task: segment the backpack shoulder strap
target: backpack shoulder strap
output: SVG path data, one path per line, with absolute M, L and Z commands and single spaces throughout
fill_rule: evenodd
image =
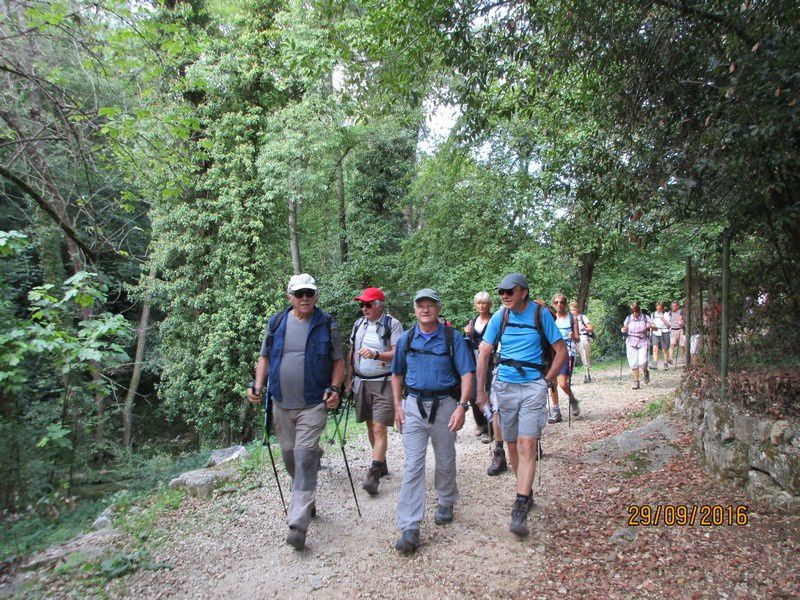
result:
M 352 332 L 351 335 L 351 345 L 354 345 L 355 341 L 356 334 L 358 330 L 359 327 L 361 326 L 365 319 L 366 318 L 362 316 L 357 319 L 353 326 Z
M 391 346 L 390 342 L 391 338 L 392 326 L 392 317 L 387 313 L 382 316 L 381 321 L 383 329 L 382 339 L 383 341 L 384 350 L 388 350 Z
M 454 327 L 445 324 L 445 339 L 447 346 L 448 350 L 448 354 L 450 358 L 451 364 L 453 371 L 457 378 L 459 377 L 455 362 L 455 353 L 454 346 L 455 332 Z
M 493 344 L 493 352 L 497 352 L 497 348 L 501 341 L 501 339 L 508 325 L 510 314 L 510 310 L 504 306 L 501 313 L 501 320 L 499 330 L 496 338 Z

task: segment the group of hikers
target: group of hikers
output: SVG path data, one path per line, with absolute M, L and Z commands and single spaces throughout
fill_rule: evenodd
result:
M 306 532 L 316 512 L 315 497 L 321 456 L 320 439 L 326 426 L 328 409 L 337 409 L 342 398 L 353 397 L 357 422 L 365 422 L 373 456 L 362 487 L 370 495 L 377 494 L 381 479 L 389 473 L 386 458 L 389 426 L 401 432 L 405 458 L 396 516 L 400 536 L 394 547 L 401 553 L 414 553 L 420 544 L 420 527 L 425 513 L 425 459 L 429 440 L 435 455 L 434 483 L 438 504 L 433 521 L 440 526 L 451 522 L 459 495 L 456 477 L 456 434 L 464 425 L 466 413 L 471 409 L 482 441 L 495 444 L 487 475 L 498 475 L 511 466 L 517 480 L 509 530 L 518 537 L 528 536 L 527 516 L 533 504 L 532 489 L 542 433 L 546 424 L 563 422 L 557 388 L 567 395 L 571 417 L 580 415 L 580 404 L 570 385 L 576 357 L 582 358 L 585 383 L 592 383 L 589 356 L 594 327 L 575 301 L 568 306 L 564 294 L 555 294 L 550 311 L 542 302 L 532 300 L 525 276 L 511 272 L 496 286 L 502 308 L 492 313 L 492 296 L 484 291 L 475 295 L 476 316 L 459 332 L 441 316 L 442 303 L 436 290 L 427 287 L 416 292 L 413 299 L 416 323 L 406 332 L 398 320 L 386 312 L 385 295 L 380 288 L 370 287 L 354 298 L 363 312 L 352 328 L 348 356 L 343 354 L 341 334 L 334 319 L 317 306 L 318 290 L 314 278 L 307 274 L 291 276 L 286 290 L 291 306 L 269 318 L 248 399 L 253 403 L 265 402 L 274 423 L 284 464 L 292 480 L 286 543 L 298 550 L 305 548 Z M 674 302 L 672 313 L 664 313 L 661 304 L 652 319 L 642 314 L 636 302 L 621 331 L 627 335 L 628 358 L 637 388 L 640 368 L 648 384 L 647 334 L 667 353 L 662 328 L 672 332 L 681 322 Z M 659 357 L 654 343 L 654 361 Z M 680 334 L 674 341 L 682 346 Z

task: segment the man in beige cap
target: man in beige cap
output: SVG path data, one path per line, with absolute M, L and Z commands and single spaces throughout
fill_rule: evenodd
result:
M 268 374 L 269 378 L 267 393 L 271 398 L 276 429 L 286 470 L 292 478 L 292 495 L 287 517 L 289 528 L 286 542 L 297 550 L 304 549 L 307 529 L 314 514 L 317 479 L 322 451 L 318 443 L 326 425 L 327 410 L 338 407 L 344 373 L 344 362 L 340 337 L 333 318 L 316 306 L 318 299 L 315 279 L 306 273 L 290 277 L 287 292 L 291 307 L 271 317 L 265 333 L 256 369 L 254 387 L 248 390 L 248 400 L 253 403 L 261 403 L 263 390 Z

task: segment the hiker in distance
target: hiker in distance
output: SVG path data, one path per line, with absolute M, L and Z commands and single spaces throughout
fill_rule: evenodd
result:
M 507 461 L 503 445 L 503 441 L 496 404 L 496 397 L 491 392 L 491 384 L 496 365 L 490 365 L 490 370 L 485 383 L 485 388 L 490 398 L 492 418 L 491 427 L 482 410 L 477 404 L 477 386 L 472 401 L 476 424 L 480 427 L 484 422 L 487 434 L 481 433 L 482 441 L 484 436 L 493 438 L 494 444 L 491 462 L 486 475 L 493 476 L 499 475 L 507 470 Z M 478 353 L 485 329 L 491 317 L 491 308 L 492 304 L 490 295 L 485 290 L 475 294 L 474 303 L 478 314 L 465 326 L 464 331 L 470 338 L 475 357 L 477 362 Z
M 303 549 L 310 520 L 316 513 L 315 501 L 318 473 L 322 452 L 319 442 L 327 421 L 327 410 L 338 407 L 345 368 L 340 338 L 335 322 L 331 316 L 317 307 L 318 291 L 314 278 L 307 274 L 291 276 L 287 288 L 287 293 L 291 306 L 271 317 L 264 335 L 255 375 L 255 387 L 248 390 L 248 400 L 253 403 L 260 403 L 264 385 L 268 381 L 267 393 L 271 397 L 274 421 L 284 463 L 287 471 L 292 478 L 292 494 L 287 516 L 288 532 L 286 542 L 297 550 Z
M 438 525 L 451 523 L 457 498 L 455 434 L 462 428 L 474 386 L 474 358 L 462 335 L 457 335 L 451 326 L 439 322 L 441 304 L 438 292 L 426 287 L 414 295 L 414 307 L 417 323 L 400 337 L 392 365 L 392 390 L 395 407 L 395 420 L 402 434 L 405 457 L 403 477 L 397 504 L 397 527 L 402 533 L 394 548 L 403 553 L 414 553 L 420 544 L 420 525 L 424 517 L 425 499 L 425 460 L 429 438 L 433 447 L 435 462 L 434 484 L 438 500 L 434 521 Z
M 369 287 L 354 299 L 359 303 L 363 316 L 355 322 L 351 335 L 351 348 L 347 360 L 346 393 L 353 392 L 356 406 L 356 420 L 360 423 L 366 421 L 368 437 L 372 448 L 372 462 L 361 488 L 373 495 L 377 494 L 380 479 L 389 473 L 386 461 L 388 427 L 394 425 L 395 415 L 390 383 L 392 362 L 397 342 L 403 331 L 401 323 L 385 311 L 385 296 L 380 288 Z
M 650 337 L 650 342 L 652 346 L 652 363 L 651 368 L 658 369 L 658 364 L 659 350 L 663 350 L 664 370 L 668 369 L 668 358 L 670 343 L 670 322 L 668 317 L 668 313 L 664 313 L 664 302 L 657 302 L 652 318 L 654 328 Z
M 581 359 L 585 372 L 583 382 L 584 384 L 591 383 L 592 379 L 590 373 L 590 365 L 591 343 L 595 336 L 594 327 L 587 315 L 580 312 L 579 304 L 573 300 L 570 304 L 570 312 L 579 323 L 579 328 L 580 340 L 578 344 L 578 352 L 577 356 Z
M 627 316 L 621 329 L 622 333 L 626 335 L 626 349 L 628 362 L 630 367 L 633 381 L 632 389 L 640 389 L 639 376 L 641 370 L 645 384 L 649 384 L 650 380 L 648 365 L 648 344 L 650 332 L 654 327 L 652 320 L 641 312 L 640 304 L 635 301 L 630 305 L 631 314 Z
M 567 297 L 561 293 L 556 293 L 551 301 L 556 312 L 555 323 L 566 345 L 568 355 L 557 376 L 557 386 L 552 386 L 550 390 L 552 409 L 548 421 L 552 424 L 562 422 L 563 418 L 559 406 L 558 387 L 567 394 L 572 417 L 578 417 L 580 413 L 579 403 L 571 387 L 571 380 L 577 349 L 577 344 L 580 338 L 577 319 L 567 309 Z
M 491 298 L 487 291 L 477 292 L 474 298 L 474 303 L 477 313 L 464 327 L 464 332 L 468 339 L 474 354 L 477 358 L 477 350 L 488 322 L 491 316 Z M 489 443 L 489 424 L 487 418 L 475 402 L 475 396 L 474 394 L 470 401 L 473 411 L 473 415 L 476 425 L 475 435 L 480 437 L 482 442 Z
M 567 358 L 567 348 L 550 312 L 540 304 L 530 301 L 528 284 L 524 276 L 515 272 L 505 276 L 497 288 L 504 308 L 494 313 L 486 329 L 480 346 L 477 368 L 478 403 L 483 406 L 488 400 L 484 385 L 489 372 L 491 357 L 500 343 L 499 367 L 492 390 L 496 394 L 503 438 L 507 443 L 512 467 L 516 476 L 516 497 L 511 513 L 510 531 L 521 538 L 528 535 L 527 517 L 532 504 L 532 484 L 535 476 L 537 443 L 547 422 L 547 394 Z M 547 351 L 551 349 L 555 352 L 551 364 L 547 364 Z
M 671 302 L 671 311 L 666 314 L 670 327 L 670 344 L 669 348 L 668 361 L 677 367 L 679 357 L 685 359 L 685 352 L 686 340 L 684 330 L 684 312 L 678 301 Z

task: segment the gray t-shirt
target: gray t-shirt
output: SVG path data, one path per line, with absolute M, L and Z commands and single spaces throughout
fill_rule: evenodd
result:
M 304 386 L 305 350 L 311 319 L 300 320 L 295 317 L 291 311 L 286 316 L 286 327 L 279 374 L 281 393 L 280 406 L 285 409 L 305 408 Z M 331 319 L 332 360 L 343 359 L 341 340 L 335 321 Z M 261 356 L 268 356 L 267 337 L 266 334 L 262 343 Z

